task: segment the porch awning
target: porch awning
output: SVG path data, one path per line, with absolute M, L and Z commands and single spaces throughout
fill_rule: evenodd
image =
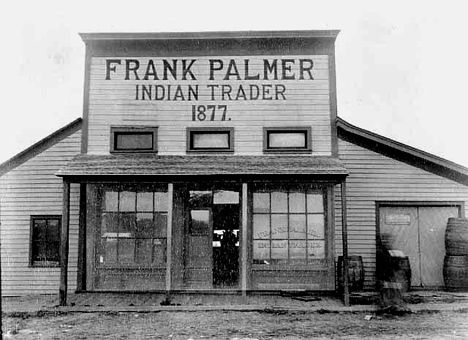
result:
M 67 165 L 55 174 L 60 177 L 133 176 L 195 176 L 220 175 L 320 175 L 345 177 L 348 173 L 340 159 L 332 157 L 294 156 L 218 156 L 180 156 L 137 154 L 125 154 L 123 155 L 80 155 L 71 160 Z

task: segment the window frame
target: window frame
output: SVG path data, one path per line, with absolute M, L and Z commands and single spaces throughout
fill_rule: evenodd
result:
M 266 153 L 312 153 L 312 130 L 310 126 L 297 126 L 295 127 L 263 127 L 263 152 Z M 305 133 L 305 147 L 269 147 L 269 137 L 270 133 Z
M 158 149 L 158 126 L 111 126 L 110 131 L 110 154 L 133 153 L 157 153 Z M 122 134 L 130 134 L 152 133 L 153 135 L 152 140 L 153 144 L 151 149 L 125 149 L 123 150 L 117 149 L 117 135 L 121 133 Z
M 159 269 L 165 269 L 167 262 L 167 234 L 163 235 L 156 235 L 154 229 L 151 237 L 137 237 L 136 233 L 130 237 L 108 236 L 107 238 L 115 238 L 118 244 L 122 240 L 133 240 L 135 243 L 137 240 L 150 239 L 154 242 L 154 240 L 161 240 L 164 247 L 164 260 L 161 262 L 153 262 L 154 250 L 152 250 L 152 259 L 151 263 L 137 262 L 134 256 L 134 261 L 130 262 L 120 262 L 117 254 L 116 262 L 101 263 L 99 259 L 99 255 L 104 255 L 101 239 L 107 237 L 102 235 L 102 229 L 103 215 L 106 213 L 114 213 L 120 216 L 134 214 L 136 219 L 138 213 L 149 213 L 153 214 L 153 222 L 155 222 L 156 214 L 166 214 L 166 219 L 165 232 L 167 232 L 167 217 L 169 214 L 169 204 L 166 210 L 155 209 L 155 198 L 154 193 L 162 193 L 166 194 L 167 204 L 169 203 L 169 191 L 166 183 L 154 182 L 156 183 L 128 184 L 119 184 L 115 185 L 111 184 L 104 185 L 100 187 L 97 198 L 98 203 L 96 219 L 98 227 L 95 237 L 95 250 L 96 254 L 95 265 L 98 270 L 112 270 L 117 269 L 121 270 L 134 269 L 154 270 Z M 135 193 L 135 210 L 130 211 L 120 210 L 120 192 L 130 192 Z M 141 192 L 153 192 L 152 199 L 153 201 L 152 210 L 139 210 L 137 203 L 137 195 Z M 104 203 L 106 192 L 118 192 L 117 201 L 117 211 L 107 210 Z M 120 233 L 120 224 L 118 227 Z
M 224 153 L 234 153 L 234 127 L 188 127 L 186 131 L 186 148 L 188 153 Z M 193 143 L 192 136 L 197 133 L 204 134 L 211 134 L 228 133 L 228 140 L 229 148 L 194 148 Z
M 267 184 L 263 185 L 257 185 L 252 188 L 252 204 L 251 202 L 252 211 L 251 232 L 250 237 L 252 242 L 251 247 L 252 256 L 251 259 L 252 268 L 256 270 L 284 270 L 292 268 L 295 270 L 309 270 L 312 268 L 322 268 L 329 258 L 332 253 L 329 245 L 334 243 L 330 238 L 330 223 L 329 190 L 325 186 L 305 185 L 294 185 L 288 186 L 280 185 Z M 288 227 L 288 234 L 290 229 L 290 215 L 302 215 L 303 213 L 306 217 L 306 229 L 307 227 L 307 220 L 309 215 L 322 215 L 324 224 L 323 238 L 318 239 L 310 238 L 306 235 L 305 241 L 322 241 L 324 242 L 324 253 L 323 257 L 315 258 L 309 258 L 308 248 L 306 248 L 305 261 L 302 263 L 296 259 L 291 259 L 290 254 L 290 249 L 288 249 L 288 260 L 276 260 L 271 258 L 271 247 L 272 241 L 281 240 L 272 238 L 271 231 L 272 226 L 271 221 L 273 215 L 287 215 Z M 288 198 L 288 212 L 271 212 L 271 194 L 276 191 L 281 191 L 289 193 L 302 192 L 306 195 L 317 193 L 323 197 L 323 212 L 309 212 L 307 209 L 307 199 L 305 202 L 305 209 L 304 213 L 290 212 L 289 197 Z M 264 215 L 268 215 L 270 232 L 268 239 L 255 238 L 253 221 L 255 214 Z M 269 263 L 261 263 L 262 260 L 254 259 L 254 241 L 259 241 L 261 240 L 269 241 L 270 247 L 270 254 Z M 270 195 L 269 206 L 269 212 L 255 212 L 253 204 L 253 193 L 267 193 Z M 292 239 L 288 236 L 288 242 L 300 240 L 298 239 Z
M 61 256 L 60 252 L 61 244 L 61 237 L 62 219 L 62 215 L 30 215 L 30 227 L 29 250 L 29 267 L 40 268 L 55 268 L 60 267 Z M 39 261 L 35 262 L 34 260 L 33 247 L 33 243 L 38 241 L 34 241 L 33 239 L 34 221 L 39 219 L 49 220 L 54 219 L 58 220 L 59 237 L 58 238 L 58 259 L 57 264 L 51 263 L 48 261 Z

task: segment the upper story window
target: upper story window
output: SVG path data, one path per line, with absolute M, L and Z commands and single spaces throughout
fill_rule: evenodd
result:
M 312 152 L 311 143 L 311 127 L 264 127 L 264 152 Z
M 234 152 L 234 128 L 187 128 L 187 152 Z
M 142 152 L 157 153 L 157 127 L 149 127 L 145 126 L 139 127 L 131 126 L 121 126 L 117 127 L 111 127 L 110 153 L 121 153 Z
M 31 217 L 31 228 L 30 251 L 30 265 L 40 267 L 55 267 L 59 266 L 60 239 L 61 215 L 36 215 Z

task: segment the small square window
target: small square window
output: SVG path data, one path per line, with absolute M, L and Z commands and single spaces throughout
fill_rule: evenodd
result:
M 115 153 L 147 152 L 153 153 L 157 152 L 157 127 L 128 127 L 122 126 L 120 127 L 111 127 L 110 153 Z
M 233 128 L 187 128 L 187 151 L 192 152 L 234 152 L 234 132 Z
M 50 216 L 39 216 L 31 216 L 31 227 L 30 250 L 30 265 L 37 267 L 59 267 L 60 251 L 60 239 L 61 217 L 56 215 Z
M 271 128 L 264 128 L 264 152 L 311 152 L 311 127 L 277 127 Z

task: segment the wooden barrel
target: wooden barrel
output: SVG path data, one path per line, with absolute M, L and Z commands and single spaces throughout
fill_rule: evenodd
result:
M 468 255 L 468 219 L 464 218 L 449 218 L 447 225 L 445 236 L 446 255 L 451 256 L 464 256 Z
M 355 291 L 363 289 L 364 281 L 364 270 L 363 261 L 361 256 L 348 256 L 348 267 L 349 287 L 350 291 Z M 338 286 L 339 292 L 343 292 L 344 288 L 344 273 L 343 256 L 339 256 L 338 259 L 337 269 L 338 273 Z
M 401 257 L 390 257 L 390 266 L 392 270 L 390 281 L 393 282 L 400 283 L 402 288 L 402 292 L 406 292 L 410 290 L 411 284 L 411 269 L 409 257 L 405 256 Z
M 468 256 L 445 256 L 444 262 L 443 273 L 445 285 L 447 290 L 468 290 Z

